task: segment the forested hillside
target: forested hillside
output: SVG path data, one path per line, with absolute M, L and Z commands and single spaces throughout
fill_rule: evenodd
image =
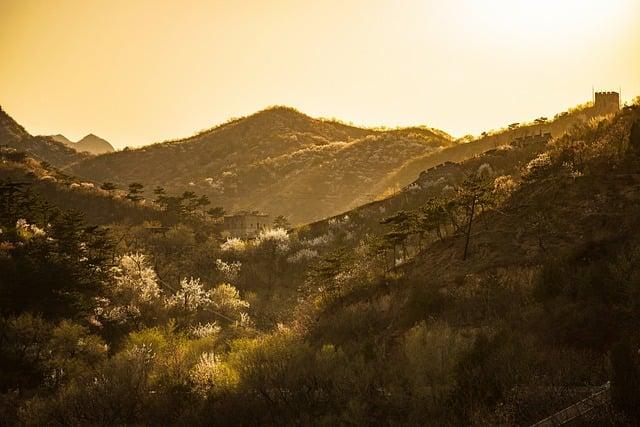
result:
M 611 379 L 612 403 L 590 414 L 593 425 L 633 425 L 639 405 L 636 390 L 640 367 L 633 349 L 639 340 L 637 319 L 640 314 L 640 278 L 637 274 L 640 206 L 640 105 L 636 103 L 616 114 L 581 122 L 560 136 L 513 142 L 457 163 L 430 169 L 396 195 L 289 232 L 280 228 L 262 230 L 254 239 L 222 239 L 209 218 L 187 198 L 176 198 L 177 210 L 147 206 L 165 213 L 143 223 L 118 217 L 107 227 L 97 227 L 69 212 L 67 206 L 44 204 L 36 188 L 46 170 L 58 183 L 66 178 L 11 150 L 3 155 L 4 167 L 32 172 L 38 179 L 21 184 L 5 180 L 2 184 L 0 251 L 0 360 L 7 368 L 0 377 L 1 419 L 23 424 L 219 424 L 264 425 L 335 424 L 470 425 L 529 425 L 586 396 Z M 130 199 L 112 202 L 142 209 L 141 202 L 129 192 Z
M 222 206 L 229 212 L 244 209 L 265 211 L 273 216 L 285 215 L 294 223 L 308 222 L 343 211 L 359 204 L 363 196 L 371 198 L 383 193 L 385 189 L 373 195 L 370 191 L 392 171 L 410 159 L 454 144 L 453 140 L 443 132 L 426 128 L 411 128 L 396 130 L 363 129 L 329 120 L 314 119 L 290 108 L 274 107 L 244 118 L 234 120 L 186 139 L 161 143 L 92 158 L 69 167 L 71 173 L 96 182 L 112 181 L 122 186 L 137 182 L 151 188 L 158 185 L 173 193 L 189 191 L 206 194 L 215 206 Z
M 89 159 L 71 166 L 68 171 L 98 183 L 109 181 L 123 186 L 136 182 L 148 187 L 161 186 L 173 193 L 193 191 L 207 195 L 216 206 L 222 206 L 229 212 L 240 210 L 260 210 L 275 216 L 284 215 L 297 224 L 313 221 L 339 213 L 387 195 L 412 182 L 420 171 L 447 161 L 458 162 L 509 143 L 519 137 L 546 132 L 558 137 L 577 122 L 586 121 L 595 116 L 588 107 L 559 114 L 552 120 L 541 118 L 534 123 L 511 126 L 476 139 L 455 141 L 441 131 L 419 127 L 390 130 L 363 129 L 328 120 L 313 119 L 290 108 L 274 107 L 202 132 L 191 138 L 163 143 Z
M 0 148 L 0 182 L 9 183 L 17 183 L 42 199 L 42 201 L 61 208 L 82 213 L 92 225 L 104 225 L 116 222 L 122 222 L 135 224 L 164 218 L 168 220 L 169 215 L 161 210 L 156 206 L 133 203 L 125 198 L 126 193 L 120 192 L 114 189 L 109 191 L 98 188 L 91 183 L 81 181 L 60 171 L 47 162 L 30 157 L 26 153 L 10 148 Z

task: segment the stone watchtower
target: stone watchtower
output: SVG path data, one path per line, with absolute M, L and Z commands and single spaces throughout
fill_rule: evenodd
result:
M 613 113 L 616 113 L 620 108 L 620 98 L 618 92 L 595 92 L 594 97 L 594 109 L 597 114 L 602 115 Z

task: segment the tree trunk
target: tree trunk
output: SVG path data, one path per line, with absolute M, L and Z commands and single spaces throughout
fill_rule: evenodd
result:
M 468 249 L 470 238 L 472 223 L 474 217 L 476 202 L 476 198 L 474 197 L 472 201 L 470 212 L 469 220 L 466 235 L 465 244 L 463 256 L 463 260 L 466 260 L 468 252 Z

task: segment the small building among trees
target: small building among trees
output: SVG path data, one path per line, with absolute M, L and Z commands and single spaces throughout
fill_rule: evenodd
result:
M 249 238 L 254 237 L 262 230 L 271 226 L 271 219 L 268 214 L 257 212 L 239 212 L 232 215 L 224 215 L 223 230 L 222 235 L 230 237 Z

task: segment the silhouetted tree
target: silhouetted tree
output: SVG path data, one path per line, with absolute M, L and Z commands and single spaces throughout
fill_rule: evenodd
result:
M 197 199 L 196 203 L 198 207 L 203 208 L 211 204 L 211 202 L 208 196 L 206 195 L 202 195 Z
M 425 205 L 421 207 L 418 219 L 420 228 L 422 232 L 434 232 L 439 239 L 443 239 L 443 234 L 442 229 L 446 222 L 447 214 L 446 210 L 442 201 L 435 199 L 429 199 Z
M 127 199 L 130 200 L 135 203 L 142 201 L 144 198 L 142 195 L 144 186 L 142 184 L 138 183 L 131 183 L 128 187 L 128 193 L 126 196 Z
M 62 211 L 45 203 L 21 186 L 2 184 L 0 188 L 0 226 L 7 256 L 0 258 L 0 313 L 20 313 L 26 310 L 38 312 L 49 318 L 67 317 L 77 319 L 84 319 L 91 314 L 95 305 L 95 297 L 99 296 L 107 277 L 113 246 L 107 237 L 105 229 L 85 226 L 82 214 L 71 211 Z
M 153 191 L 154 194 L 159 197 L 160 196 L 162 196 L 166 194 L 166 190 L 162 187 L 161 186 L 157 186 Z
M 472 229 L 473 222 L 477 213 L 478 209 L 486 207 L 491 203 L 491 181 L 485 177 L 474 174 L 467 177 L 458 191 L 457 203 L 463 208 L 465 215 L 465 220 L 466 224 L 463 231 L 465 236 L 465 241 L 463 255 L 463 260 L 467 259 L 469 245 Z
M 392 227 L 390 232 L 386 233 L 383 237 L 386 242 L 393 248 L 394 256 L 394 263 L 396 256 L 396 247 L 398 244 L 402 248 L 403 256 L 406 259 L 408 255 L 406 240 L 412 235 L 419 232 L 416 212 L 410 211 L 399 211 L 398 213 L 382 220 L 380 224 L 389 225 Z
M 542 132 L 542 126 L 548 122 L 548 118 L 546 117 L 540 117 L 536 119 L 535 119 L 534 123 L 539 126 L 538 127 L 541 134 Z
M 189 214 L 193 213 L 198 206 L 198 198 L 194 191 L 186 191 L 182 194 L 181 199 L 183 212 Z
M 108 192 L 111 193 L 117 189 L 117 187 L 114 183 L 110 182 L 104 182 L 101 186 L 100 188 L 103 190 Z

